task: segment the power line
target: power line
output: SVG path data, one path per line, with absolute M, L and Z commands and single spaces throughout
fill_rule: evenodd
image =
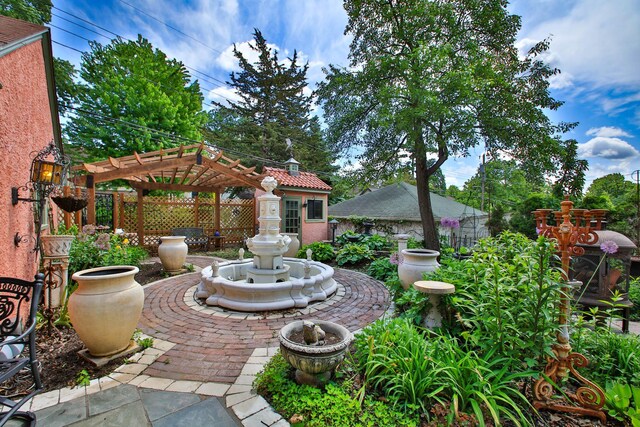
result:
M 158 22 L 164 25 L 182 35 L 194 41 L 211 50 L 216 53 L 223 54 L 223 52 L 217 49 L 211 47 L 199 40 L 166 23 L 155 17 L 143 10 L 134 6 L 127 2 L 123 0 L 118 0 L 122 3 L 145 15 Z

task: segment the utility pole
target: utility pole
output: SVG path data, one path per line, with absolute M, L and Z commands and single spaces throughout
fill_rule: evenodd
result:
M 481 173 L 481 206 L 480 211 L 484 211 L 485 186 L 486 177 L 485 158 L 485 153 L 483 153 L 482 156 L 482 163 L 480 167 Z

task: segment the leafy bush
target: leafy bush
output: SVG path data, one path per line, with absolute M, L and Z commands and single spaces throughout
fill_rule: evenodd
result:
M 630 285 L 628 295 L 630 301 L 634 304 L 630 311 L 630 320 L 640 320 L 640 277 L 635 277 L 630 280 Z
M 69 276 L 81 270 L 98 267 L 116 265 L 130 265 L 139 266 L 141 260 L 145 258 L 147 254 L 145 250 L 137 246 L 130 246 L 128 240 L 120 235 L 104 232 L 92 225 L 87 225 L 83 227 L 82 232 L 77 235 L 71 246 L 69 262 Z
M 368 426 L 393 427 L 398 426 L 417 427 L 419 423 L 419 416 L 412 411 L 405 413 L 395 410 L 388 405 L 371 397 L 358 395 L 359 390 L 354 387 L 353 382 L 347 379 L 339 384 L 329 383 L 324 391 L 310 386 L 296 384 L 292 379 L 292 369 L 279 353 L 266 364 L 264 370 L 257 375 L 254 385 L 257 391 L 269 401 L 276 411 L 286 419 L 290 419 L 294 414 L 302 418 L 305 427 L 323 427 L 329 425 L 363 427 Z
M 355 339 L 355 354 L 365 378 L 365 383 L 382 393 L 394 404 L 407 408 L 418 406 L 426 414 L 435 403 L 450 402 L 449 424 L 462 413 L 472 413 L 482 425 L 484 418 L 491 418 L 496 425 L 500 425 L 500 418 L 509 418 L 517 424 L 529 422 L 521 408 L 528 407 L 527 398 L 517 389 L 516 382 L 533 374 L 533 371 L 514 373 L 509 372 L 509 362 L 496 356 L 493 350 L 481 356 L 472 350 L 459 346 L 457 341 L 451 337 L 434 334 L 425 338 L 408 319 L 398 319 L 377 321 L 365 328 Z
M 605 326 L 598 326 L 594 317 L 594 321 L 589 324 L 579 321 L 575 326 L 573 336 L 573 345 L 574 351 L 581 353 L 589 360 L 594 362 L 581 369 L 584 376 L 599 384 L 604 384 L 608 381 L 619 381 L 633 386 L 640 387 L 640 337 L 632 334 L 619 334 Z
M 626 422 L 628 426 L 630 420 L 632 427 L 640 427 L 640 387 L 633 387 L 623 383 L 615 382 L 614 383 L 608 382 L 605 393 L 605 405 L 609 415 L 619 421 Z
M 363 244 L 353 243 L 347 243 L 336 254 L 336 263 L 341 266 L 347 264 L 357 264 L 366 261 L 370 261 L 375 258 L 375 254 L 369 247 Z
M 376 279 L 381 281 L 385 281 L 397 275 L 397 265 L 392 263 L 388 257 L 380 257 L 371 262 L 366 273 L 370 276 Z
M 296 257 L 299 258 L 306 259 L 307 256 L 306 251 L 311 248 L 312 251 L 312 260 L 320 262 L 324 262 L 332 260 L 335 256 L 335 252 L 333 247 L 331 244 L 322 242 L 314 242 L 307 245 L 302 246 L 300 250 L 297 253 Z
M 362 240 L 362 244 L 363 243 L 368 246 L 371 250 L 376 251 L 381 251 L 390 249 L 392 245 L 390 241 L 387 238 L 377 234 L 373 235 L 365 235 Z
M 497 357 L 504 357 L 511 362 L 513 371 L 523 370 L 522 360 L 530 367 L 542 365 L 550 353 L 550 345 L 554 342 L 557 323 L 557 307 L 561 292 L 561 272 L 554 264 L 555 248 L 552 242 L 542 237 L 534 242 L 517 233 L 506 232 L 497 237 L 484 239 L 476 245 L 472 258 L 462 261 L 450 259 L 443 263 L 440 269 L 430 274 L 428 278 L 455 284 L 456 293 L 442 299 L 455 315 L 456 322 L 448 325 L 451 333 L 459 334 L 463 340 L 483 354 L 496 347 Z

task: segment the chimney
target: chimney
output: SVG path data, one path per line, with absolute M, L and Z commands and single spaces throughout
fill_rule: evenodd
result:
M 286 162 L 285 163 L 286 170 L 288 171 L 289 175 L 294 176 L 299 176 L 299 167 L 300 163 L 298 162 L 292 157 Z

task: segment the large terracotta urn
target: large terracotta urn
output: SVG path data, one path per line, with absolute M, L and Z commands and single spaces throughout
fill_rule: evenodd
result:
M 398 267 L 398 275 L 404 289 L 408 289 L 411 285 L 417 281 L 423 280 L 423 274 L 425 273 L 434 271 L 439 268 L 439 264 L 437 258 L 441 254 L 437 251 L 426 249 L 405 249 L 401 251 L 402 256 L 402 260 Z
M 177 273 L 183 268 L 188 251 L 188 246 L 185 242 L 185 236 L 165 236 L 160 238 L 161 242 L 158 248 L 158 254 L 164 269 L 167 273 Z
M 288 324 L 281 328 L 279 333 L 280 351 L 283 357 L 296 369 L 295 378 L 298 383 L 319 387 L 327 383 L 337 365 L 343 360 L 353 336 L 349 330 L 338 324 L 329 321 L 317 320 L 304 321 L 300 320 Z M 319 338 L 321 341 L 309 342 L 306 329 L 310 327 L 310 334 L 315 334 L 315 338 Z M 318 336 L 319 330 L 322 336 Z
M 284 233 L 282 234 L 287 235 L 291 238 L 291 243 L 290 241 L 288 249 L 283 255 L 283 256 L 288 257 L 296 257 L 297 254 L 300 247 L 300 242 L 298 238 L 298 233 Z
M 40 237 L 41 243 L 42 253 L 44 257 L 61 258 L 69 257 L 71 246 L 75 236 L 73 235 L 43 235 Z
M 69 315 L 74 329 L 92 356 L 109 356 L 125 350 L 129 345 L 142 312 L 144 300 L 144 290 L 133 278 L 139 270 L 136 266 L 116 266 L 100 267 L 76 272 L 72 277 L 78 284 L 78 288 L 70 295 L 68 307 Z

